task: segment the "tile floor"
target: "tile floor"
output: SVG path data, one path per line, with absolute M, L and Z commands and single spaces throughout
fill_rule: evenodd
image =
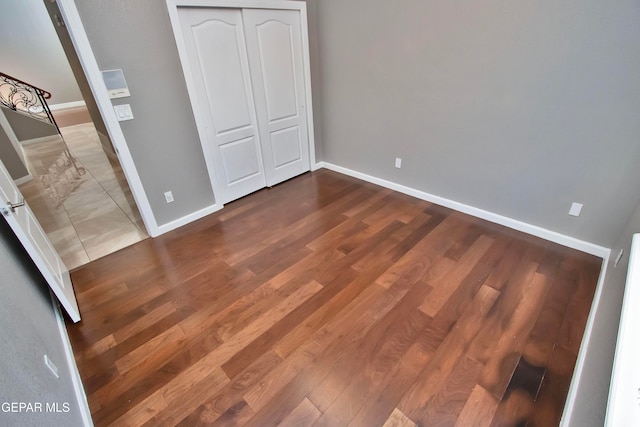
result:
M 35 179 L 20 186 L 21 191 L 56 249 L 70 270 L 144 239 L 148 236 L 119 163 L 111 162 L 102 149 L 93 124 L 85 123 L 61 128 L 68 150 L 58 136 L 45 141 L 25 146 L 24 150 L 30 172 Z

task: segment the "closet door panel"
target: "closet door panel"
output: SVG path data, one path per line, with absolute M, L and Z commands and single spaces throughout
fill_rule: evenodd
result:
M 201 119 L 206 128 L 207 148 L 213 161 L 214 175 L 221 193 L 217 195 L 224 204 L 264 187 L 266 183 L 252 87 L 243 28 L 242 11 L 238 9 L 194 8 L 179 8 L 179 14 L 192 76 L 195 83 Z
M 278 120 L 295 117 L 298 111 L 295 82 L 295 72 L 292 48 L 293 44 L 293 36 L 291 27 L 279 21 L 268 21 L 256 27 L 256 35 L 258 43 L 258 50 L 260 65 L 261 77 L 264 84 L 265 100 L 268 120 L 270 124 Z
M 301 158 L 300 146 L 299 145 L 300 138 L 298 125 L 292 127 L 283 129 L 271 133 L 271 145 L 274 164 L 275 168 L 277 169 L 297 161 Z
M 289 10 L 244 9 L 243 14 L 245 36 L 253 86 L 259 131 L 262 147 L 265 172 L 268 185 L 273 185 L 310 170 L 305 101 L 305 93 L 300 12 Z
M 242 51 L 238 45 L 238 26 L 219 20 L 208 20 L 192 27 L 196 51 L 199 56 L 200 67 L 199 71 L 203 77 L 207 97 L 211 100 L 209 112 L 213 120 L 217 135 L 247 127 L 252 125 L 252 119 L 249 108 L 249 97 L 246 91 L 245 73 L 241 58 Z
M 226 179 L 227 182 L 232 185 L 254 176 L 260 173 L 260 169 L 261 159 L 257 156 L 256 143 L 254 136 L 238 140 L 220 146 Z

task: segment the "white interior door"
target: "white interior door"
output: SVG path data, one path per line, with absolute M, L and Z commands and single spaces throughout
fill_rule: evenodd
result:
M 310 170 L 308 133 L 305 106 L 306 95 L 305 88 L 300 10 L 244 9 L 242 13 L 257 114 L 267 185 L 271 186 Z
M 17 204 L 24 200 L 21 193 L 9 175 L 3 163 L 0 160 L 0 211 L 26 250 L 64 308 L 74 322 L 78 322 L 81 318 L 68 270 L 55 250 L 29 207 L 26 203 L 22 206 L 12 209 L 10 203 Z
M 190 66 L 190 72 L 195 84 L 200 118 L 205 127 L 207 144 L 213 163 L 218 192 L 216 196 L 224 204 L 266 186 L 266 182 L 257 125 L 248 61 L 246 52 L 241 9 L 191 8 L 179 8 L 178 12 Z

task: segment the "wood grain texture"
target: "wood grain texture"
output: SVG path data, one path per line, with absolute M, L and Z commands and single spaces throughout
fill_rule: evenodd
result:
M 84 321 L 67 325 L 95 425 L 327 426 L 558 425 L 596 284 L 601 260 L 545 241 L 323 169 L 255 193 L 226 206 L 224 210 L 154 239 L 149 239 L 93 262 L 71 273 Z
M 490 425 L 496 410 L 500 402 L 480 385 L 476 385 L 472 391 L 463 408 L 456 420 L 455 427 L 465 427 L 470 426 L 485 427 Z
M 300 405 L 298 405 L 279 425 L 279 427 L 288 427 L 309 426 L 314 425 L 315 421 L 321 416 L 321 412 L 307 399 L 305 398 Z
M 400 411 L 396 408 L 385 422 L 382 427 L 416 427 L 416 424 L 407 417 Z

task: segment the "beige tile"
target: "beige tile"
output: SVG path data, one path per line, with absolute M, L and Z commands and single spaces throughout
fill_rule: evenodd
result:
M 51 187 L 54 191 L 61 202 L 65 200 L 70 196 L 76 193 L 84 191 L 91 191 L 90 186 L 91 188 L 90 180 L 89 182 L 86 178 L 78 177 L 75 179 L 66 179 L 58 177 L 56 178 L 52 178 Z
M 112 179 L 101 180 L 100 182 L 105 190 L 111 195 L 117 192 L 124 193 L 130 193 L 131 191 L 126 180 L 123 175 L 119 175 Z
M 74 226 L 80 238 L 83 243 L 88 240 L 98 236 L 110 233 L 114 230 L 129 231 L 137 231 L 136 227 L 123 212 L 112 200 L 109 201 L 115 205 L 115 209 L 110 209 L 102 211 L 95 215 L 79 221 L 74 221 Z
M 29 198 L 25 198 L 33 213 L 45 232 L 46 233 L 54 232 L 72 225 L 71 221 L 63 207 L 60 205 L 57 207 L 45 202 L 46 198 L 36 198 L 33 197 Z
M 65 212 L 64 214 L 48 215 L 35 215 L 38 221 L 47 235 L 55 232 L 65 228 L 72 225 L 72 223 L 69 219 Z
M 67 144 L 57 137 L 25 147 L 27 163 L 34 180 L 24 184 L 20 188 L 33 211 L 67 266 L 71 269 L 148 237 L 120 165 L 110 161 L 103 151 L 100 141 L 92 124 L 81 124 L 60 129 Z
M 72 248 L 75 249 L 68 253 L 61 254 L 61 258 L 64 264 L 69 271 L 73 270 L 86 264 L 91 261 L 83 247 L 79 248 Z
M 135 223 L 137 221 L 142 220 L 141 216 L 135 204 L 133 196 L 130 192 L 126 193 L 119 191 L 117 191 L 110 194 L 114 201 L 127 216 L 131 221 Z
M 54 215 L 65 210 L 56 193 L 50 189 L 41 188 L 38 192 L 22 192 L 22 194 L 29 205 L 36 214 L 37 215 L 39 210 L 46 214 Z
M 72 269 L 80 266 L 90 261 L 88 256 L 73 226 L 69 224 L 69 226 L 47 234 L 51 242 L 54 246 L 68 269 Z
M 83 245 L 91 260 L 94 260 L 109 254 L 138 242 L 144 238 L 135 226 L 127 226 L 120 229 L 114 229 L 110 231 L 83 241 Z
M 138 229 L 139 229 L 140 235 L 141 235 L 143 239 L 149 237 L 149 235 L 146 230 L 146 228 L 142 219 L 141 220 L 135 221 L 135 224 Z
M 96 214 L 89 214 L 87 211 L 98 209 L 98 213 L 102 210 L 114 209 L 117 205 L 101 187 L 97 186 L 91 191 L 78 191 L 71 194 L 63 201 L 63 205 L 69 214 L 70 218 L 74 221 L 82 220 L 95 215 Z
M 91 174 L 94 179 L 104 186 L 105 184 L 113 181 L 117 182 L 118 178 L 116 172 L 112 169 L 105 165 L 101 165 L 93 166 L 90 164 L 85 163 Z
M 80 240 L 75 229 L 73 225 L 69 224 L 69 225 L 58 230 L 48 233 L 48 237 L 51 242 L 56 248 L 60 247 L 63 249 L 64 244 L 81 244 Z
M 53 141 L 44 141 L 24 146 L 24 150 L 31 172 L 41 176 L 50 173 L 59 169 L 64 165 L 70 163 L 69 155 L 65 151 L 65 147 L 62 141 L 58 139 Z

